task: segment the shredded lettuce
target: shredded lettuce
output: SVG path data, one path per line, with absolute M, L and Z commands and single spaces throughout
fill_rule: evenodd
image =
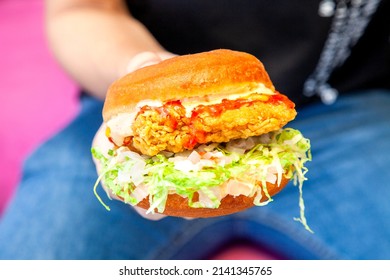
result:
M 109 210 L 109 207 L 105 204 L 97 193 L 96 188 L 100 182 L 115 195 L 123 199 L 125 203 L 135 205 L 148 196 L 150 204 L 149 212 L 163 212 L 169 194 L 175 193 L 187 198 L 190 207 L 199 207 L 218 208 L 221 200 L 226 194 L 221 193 L 217 188 L 232 179 L 245 181 L 252 180 L 252 187 L 251 194 L 255 195 L 254 204 L 258 206 L 265 205 L 273 200 L 267 191 L 266 182 L 277 178 L 279 185 L 282 175 L 291 180 L 298 186 L 300 217 L 294 219 L 302 223 L 307 230 L 312 232 L 305 217 L 305 210 L 302 187 L 308 170 L 305 166 L 306 162 L 311 160 L 310 143 L 299 131 L 291 128 L 284 128 L 260 137 L 256 137 L 246 140 L 246 153 L 236 152 L 242 150 L 243 143 L 238 143 L 239 147 L 232 147 L 231 143 L 212 144 L 208 146 L 203 145 L 195 150 L 203 155 L 207 152 L 212 159 L 203 159 L 195 163 L 188 160 L 188 153 L 168 154 L 161 153 L 153 157 L 142 156 L 130 151 L 124 146 L 104 154 L 96 147 L 91 150 L 93 157 L 101 163 L 102 168 L 99 176 L 94 186 L 94 192 L 100 202 Z M 267 196 L 267 200 L 262 202 L 261 190 Z M 194 201 L 196 193 L 205 198 Z M 178 168 L 185 161 L 187 165 L 186 169 Z

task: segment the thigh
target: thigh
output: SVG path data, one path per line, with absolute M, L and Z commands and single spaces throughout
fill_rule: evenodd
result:
M 159 254 L 157 250 L 175 236 L 181 224 L 180 220 L 170 219 L 159 222 L 153 222 L 140 218 L 130 207 L 118 202 L 109 202 L 112 209 L 109 213 L 98 201 L 93 193 L 93 186 L 97 176 L 90 152 L 90 147 L 93 137 L 101 122 L 102 103 L 91 98 L 83 97 L 81 113 L 70 125 L 36 150 L 26 162 L 23 171 L 23 177 L 13 200 L 3 217 L 0 224 L 0 258 L 7 259 L 94 259 L 151 258 Z M 100 195 L 105 196 L 100 188 Z
M 233 239 L 248 239 L 288 258 L 389 258 L 390 210 L 386 200 L 390 194 L 388 168 L 390 162 L 386 152 L 390 148 L 389 113 L 390 100 L 388 93 L 372 92 L 342 98 L 333 106 L 315 105 L 300 111 L 298 117 L 290 126 L 300 129 L 312 142 L 313 161 L 309 165 L 308 179 L 304 185 L 304 196 L 308 223 L 316 233 L 308 233 L 293 217 L 299 217 L 298 190 L 291 184 L 266 207 L 254 207 L 247 211 L 226 217 L 207 219 L 184 220 L 176 218 L 167 218 L 157 222 L 143 219 L 123 203 L 110 201 L 111 212 L 106 211 L 93 195 L 92 187 L 96 179 L 96 172 L 92 162 L 89 149 L 94 134 L 101 122 L 101 103 L 85 98 L 80 116 L 67 128 L 46 143 L 26 162 L 23 179 L 14 200 L 0 224 L 0 258 L 83 259 L 158 259 L 179 258 L 188 259 L 204 257 Z
M 390 194 L 390 157 L 388 152 L 390 148 L 390 93 L 385 91 L 368 91 L 342 97 L 333 106 L 316 105 L 300 110 L 297 118 L 290 126 L 298 129 L 311 140 L 313 160 L 308 164 L 309 170 L 303 189 L 306 216 L 309 226 L 313 229 L 314 234 L 308 232 L 292 217 L 299 217 L 298 190 L 291 184 L 266 207 L 254 208 L 236 216 L 241 225 L 241 236 L 256 241 L 289 258 L 327 258 L 372 259 L 390 258 L 390 205 L 388 201 Z
M 94 170 L 88 150 L 94 133 L 101 121 L 100 113 L 101 103 L 93 99 L 84 97 L 82 101 L 81 112 L 69 126 L 42 145 L 24 163 L 22 178 L 15 195 L 4 215 L 0 224 L 0 258 L 18 259 L 42 258 L 46 259 L 53 258 L 64 258 L 74 253 L 74 257 L 88 245 L 82 240 L 82 236 L 91 222 L 85 215 L 88 211 L 92 217 L 94 210 L 99 214 L 99 209 L 95 206 L 89 195 L 94 175 Z

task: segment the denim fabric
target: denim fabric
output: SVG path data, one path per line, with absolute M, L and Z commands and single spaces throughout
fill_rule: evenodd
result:
M 298 188 L 291 183 L 266 206 L 253 208 L 237 214 L 216 218 L 187 220 L 169 217 L 158 221 L 150 221 L 142 218 L 129 206 L 117 201 L 106 201 L 112 209 L 107 212 L 94 196 L 92 188 L 97 177 L 90 153 L 90 147 L 93 136 L 101 122 L 102 103 L 89 97 L 82 97 L 82 109 L 78 117 L 65 129 L 36 150 L 25 163 L 23 178 L 16 194 L 0 223 L 0 259 L 203 259 L 233 240 L 245 240 L 289 259 L 390 259 L 390 155 L 390 93 L 382 90 L 372 90 L 343 96 L 332 106 L 318 104 L 299 110 L 297 118 L 287 126 L 299 129 L 312 143 L 313 161 L 308 164 L 309 170 L 303 190 L 308 223 L 315 233 L 310 233 L 292 218 L 299 216 Z M 104 192 L 99 188 L 99 192 L 105 200 Z

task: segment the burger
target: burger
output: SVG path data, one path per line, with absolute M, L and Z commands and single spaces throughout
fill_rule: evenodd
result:
M 207 52 L 174 57 L 153 65 L 139 69 L 115 81 L 108 89 L 103 109 L 103 125 L 92 148 L 93 157 L 99 165 L 99 175 L 94 188 L 101 182 L 109 194 L 115 196 L 124 202 L 145 209 L 149 213 L 159 213 L 170 216 L 200 218 L 228 215 L 255 206 L 265 205 L 292 180 L 298 187 L 300 195 L 301 218 L 304 222 L 303 209 L 302 186 L 307 170 L 305 163 L 310 160 L 310 143 L 298 130 L 283 127 L 296 117 L 295 105 L 289 98 L 276 90 L 262 63 L 252 55 L 243 52 L 221 49 Z M 99 200 L 107 207 L 98 195 Z

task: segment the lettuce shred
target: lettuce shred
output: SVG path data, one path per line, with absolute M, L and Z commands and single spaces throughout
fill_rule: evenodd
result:
M 273 200 L 268 194 L 266 184 L 271 172 L 279 181 L 283 174 L 287 179 L 291 179 L 298 188 L 299 194 L 299 200 L 300 218 L 293 218 L 300 222 L 308 231 L 312 232 L 305 217 L 305 208 L 302 189 L 308 170 L 305 166 L 306 162 L 311 161 L 310 142 L 297 130 L 290 128 L 285 128 L 250 140 L 253 145 L 242 154 L 236 147 L 231 148 L 229 144 L 224 143 L 218 144 L 212 144 L 202 148 L 223 158 L 222 162 L 210 163 L 210 159 L 204 164 L 184 170 L 177 167 L 184 166 L 184 161 L 188 158 L 189 152 L 175 154 L 161 153 L 153 157 L 143 156 L 122 147 L 115 150 L 110 150 L 104 155 L 96 146 L 91 150 L 93 157 L 100 162 L 101 166 L 100 174 L 94 186 L 94 192 L 99 201 L 109 210 L 108 206 L 102 201 L 96 190 L 100 182 L 111 192 L 122 199 L 126 203 L 135 205 L 148 196 L 150 204 L 149 212 L 163 212 L 168 194 L 175 193 L 187 198 L 190 207 L 199 207 L 218 208 L 223 197 L 218 191 L 218 187 L 227 182 L 231 177 L 238 180 L 252 178 L 254 187 L 260 181 L 260 186 L 249 191 L 255 196 L 254 204 L 259 206 L 265 205 Z M 261 189 L 267 195 L 267 202 L 261 202 Z M 202 194 L 203 200 L 194 201 L 195 193 Z

